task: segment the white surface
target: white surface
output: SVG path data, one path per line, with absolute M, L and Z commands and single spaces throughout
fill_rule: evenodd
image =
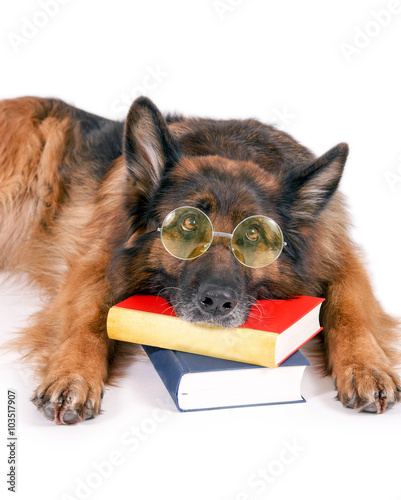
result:
M 130 101 L 143 88 L 162 110 L 220 117 L 257 117 L 265 121 L 275 121 L 319 155 L 340 141 L 349 141 L 351 152 L 342 184 L 355 223 L 355 239 L 362 244 L 377 294 L 388 312 L 400 315 L 401 113 L 400 30 L 401 14 L 381 14 L 383 28 L 374 20 L 378 12 L 389 8 L 390 2 L 366 0 L 326 2 L 308 1 L 266 2 L 262 0 L 221 0 L 229 9 L 221 20 L 211 0 L 200 2 L 180 0 L 139 2 L 68 1 L 47 22 L 39 0 L 2 3 L 0 15 L 1 98 L 23 95 L 57 96 L 94 113 L 116 118 L 124 116 L 123 101 Z M 18 494 L 7 493 L 4 472 L 0 480 L 0 497 L 32 500 L 136 498 L 143 500 L 174 499 L 245 500 L 297 498 L 301 493 L 311 499 L 365 498 L 400 499 L 399 460 L 401 445 L 401 405 L 382 415 L 358 414 L 338 404 L 330 379 L 321 379 L 308 367 L 302 389 L 308 403 L 181 414 L 176 411 L 156 373 L 146 360 L 132 365 L 118 387 L 106 390 L 101 417 L 73 427 L 59 427 L 45 420 L 28 401 L 35 386 L 29 371 L 3 354 L 0 370 L 0 471 L 6 469 L 6 390 L 13 387 L 18 395 Z M 26 321 L 26 316 L 38 306 L 38 292 L 4 283 L 0 289 L 0 328 L 4 339 Z M 8 35 L 21 33 L 27 19 L 44 24 L 16 53 Z M 347 62 L 340 44 L 353 44 L 355 39 L 362 48 Z M 367 30 L 372 34 L 364 40 L 359 30 Z M 388 175 L 393 174 L 394 186 L 389 183 Z

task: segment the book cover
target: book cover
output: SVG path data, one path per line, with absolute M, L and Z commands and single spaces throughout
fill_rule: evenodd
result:
M 297 351 L 277 368 L 267 368 L 249 364 L 144 345 L 143 347 L 173 400 L 177 408 L 181 411 L 187 411 L 258 405 L 293 403 L 305 401 L 301 394 L 301 381 L 305 369 L 310 363 L 301 352 Z
M 177 317 L 172 307 L 165 299 L 159 297 L 136 295 L 112 307 L 108 313 L 107 326 L 109 338 L 176 350 L 269 367 L 276 367 L 320 331 L 319 312 L 324 299 L 313 297 L 302 296 L 287 300 L 262 300 L 255 302 L 250 312 L 248 321 L 238 328 L 225 328 L 218 326 L 208 326 L 187 322 Z

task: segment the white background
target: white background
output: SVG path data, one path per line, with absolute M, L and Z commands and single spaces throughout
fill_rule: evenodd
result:
M 397 2 L 360 0 L 267 2 L 262 0 L 183 1 L 65 1 L 46 16 L 42 2 L 35 1 L 3 2 L 0 13 L 0 97 L 30 95 L 59 97 L 79 107 L 104 116 L 123 119 L 129 102 L 140 93 L 148 94 L 162 110 L 216 117 L 254 117 L 277 124 L 319 155 L 340 141 L 348 141 L 351 151 L 341 188 L 347 195 L 356 239 L 362 247 L 376 291 L 387 312 L 400 315 L 401 111 L 401 6 Z M 309 367 L 302 385 L 307 404 L 273 406 L 181 414 L 176 411 L 156 373 L 146 359 L 132 365 L 117 387 L 106 390 L 101 417 L 76 426 L 61 427 L 45 420 L 29 401 L 36 383 L 28 369 L 5 353 L 0 359 L 0 471 L 6 470 L 6 389 L 13 388 L 18 397 L 18 499 L 54 500 L 71 498 L 156 500 L 161 498 L 227 500 L 287 499 L 301 494 L 311 499 L 365 498 L 400 499 L 399 452 L 401 445 L 401 404 L 384 415 L 359 414 L 343 408 L 336 400 L 331 379 L 322 379 Z M 40 291 L 5 282 L 0 287 L 0 329 L 4 340 L 26 322 L 27 315 L 40 306 Z M 0 498 L 15 498 L 7 490 L 4 471 L 0 477 Z M 287 448 L 295 444 L 292 454 Z

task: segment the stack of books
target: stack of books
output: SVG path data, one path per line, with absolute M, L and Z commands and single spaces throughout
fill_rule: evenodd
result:
M 319 321 L 320 308 L 324 299 L 313 297 L 302 296 L 287 300 L 261 300 L 254 303 L 247 322 L 238 328 L 226 328 L 185 322 L 176 316 L 172 307 L 164 298 L 136 295 L 112 307 L 109 312 L 107 322 L 108 336 L 113 339 L 141 344 L 180 411 L 285 403 L 304 402 L 301 392 L 301 381 L 305 369 L 310 363 L 298 349 L 322 330 Z

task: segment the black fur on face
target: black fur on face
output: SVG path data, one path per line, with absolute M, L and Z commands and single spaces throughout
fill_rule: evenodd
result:
M 318 159 L 288 136 L 255 121 L 242 121 L 181 120 L 170 124 L 170 131 L 161 115 L 149 100 L 142 98 L 134 103 L 127 118 L 124 141 L 124 158 L 129 173 L 141 195 L 129 210 L 132 221 L 132 231 L 125 246 L 117 251 L 112 262 L 111 277 L 117 301 L 136 293 L 146 293 L 164 296 L 172 304 L 178 316 L 189 321 L 232 327 L 245 323 L 252 303 L 257 299 L 285 299 L 295 295 L 321 293 L 324 286 L 324 270 L 320 263 L 321 279 L 315 277 L 318 220 L 327 212 L 339 182 L 347 154 L 347 145 L 339 145 Z M 282 229 L 287 244 L 279 258 L 269 266 L 257 269 L 247 268 L 238 261 L 231 252 L 229 239 L 216 237 L 208 251 L 198 258 L 190 261 L 182 261 L 170 255 L 163 247 L 158 230 L 169 211 L 188 205 L 202 210 L 211 220 L 215 231 L 231 233 L 238 223 L 251 215 L 265 215 L 276 221 Z

